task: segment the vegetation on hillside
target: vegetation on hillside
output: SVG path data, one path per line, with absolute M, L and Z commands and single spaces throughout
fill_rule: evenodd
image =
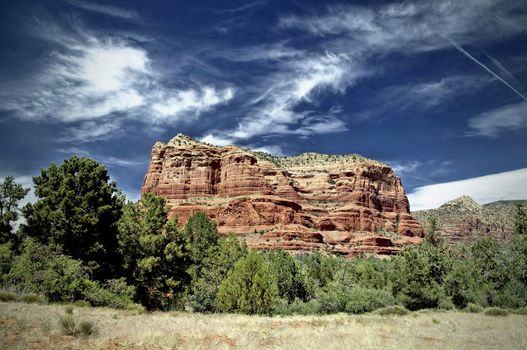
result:
M 400 255 L 389 260 L 361 257 L 350 259 L 313 252 L 292 256 L 284 252 L 248 251 L 245 243 L 233 236 L 218 236 L 215 223 L 203 213 L 194 214 L 185 225 L 179 225 L 177 218 L 168 219 L 164 199 L 148 193 L 137 203 L 128 202 L 109 178 L 107 170 L 93 159 L 72 157 L 59 166 L 52 164 L 34 179 L 37 201 L 20 209 L 26 221 L 15 234 L 12 223 L 18 213 L 17 203 L 27 191 L 8 177 L 1 186 L 3 208 L 7 208 L 4 198 L 11 198 L 8 211 L 13 213 L 4 221 L 9 224 L 0 246 L 0 279 L 5 288 L 15 294 L 33 293 L 44 296 L 48 302 L 72 302 L 81 300 L 92 305 L 103 305 L 118 308 L 137 308 L 139 303 L 150 310 L 192 310 L 200 312 L 221 312 L 255 314 L 327 314 L 339 312 L 364 313 L 380 309 L 384 312 L 426 309 L 430 308 L 453 309 L 496 307 L 523 310 L 527 305 L 527 218 L 524 208 L 518 207 L 515 220 L 516 234 L 508 241 L 501 242 L 489 238 L 454 246 L 445 244 L 437 234 L 437 222 L 431 220 L 424 243 L 406 248 Z

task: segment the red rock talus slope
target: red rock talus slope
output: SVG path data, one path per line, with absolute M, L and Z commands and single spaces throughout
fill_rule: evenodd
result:
M 243 235 L 250 247 L 258 249 L 278 249 L 297 251 L 318 249 L 340 254 L 351 255 L 363 253 L 386 254 L 396 253 L 403 245 L 419 242 L 423 234 L 422 226 L 409 215 L 409 204 L 400 180 L 387 165 L 356 155 L 339 156 L 307 153 L 294 157 L 274 157 L 264 153 L 254 152 L 234 146 L 216 147 L 196 141 L 186 136 L 179 134 L 167 144 L 158 142 L 153 147 L 149 169 L 141 193 L 150 192 L 163 196 L 171 209 L 169 214 L 178 216 L 181 223 L 185 223 L 189 216 L 198 211 L 203 211 L 216 221 L 220 233 L 234 233 Z

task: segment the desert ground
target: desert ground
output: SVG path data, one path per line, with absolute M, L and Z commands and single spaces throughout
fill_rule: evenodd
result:
M 88 336 L 73 336 L 65 335 L 59 321 L 67 306 L 12 303 L 0 303 L 0 349 L 236 349 L 437 349 L 527 349 L 527 316 L 511 315 L 500 317 L 454 311 L 443 312 L 426 310 L 403 316 L 355 315 L 339 314 L 324 316 L 302 316 L 274 317 L 221 314 L 214 315 L 173 312 L 142 313 L 135 311 L 117 310 L 105 308 L 75 308 L 73 314 L 76 319 L 92 321 L 96 328 L 96 333 Z

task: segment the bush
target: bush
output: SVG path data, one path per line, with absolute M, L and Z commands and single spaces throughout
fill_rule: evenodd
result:
M 4 302 L 15 301 L 16 299 L 16 295 L 13 293 L 5 291 L 0 291 L 0 301 Z
M 382 316 L 391 315 L 395 315 L 402 316 L 406 315 L 410 313 L 410 311 L 404 307 L 399 305 L 394 305 L 392 306 L 388 306 L 377 310 L 375 313 Z
M 91 305 L 88 301 L 82 300 L 78 300 L 74 302 L 74 305 L 77 307 L 91 307 Z
M 402 255 L 398 256 L 395 260 L 394 282 L 393 289 L 394 293 L 397 297 L 398 301 L 411 310 L 416 310 L 426 308 L 437 308 L 441 300 L 445 295 L 443 283 L 447 273 L 447 261 L 443 246 L 437 246 L 427 243 L 423 243 L 419 245 L 406 248 Z
M 252 251 L 245 257 L 240 259 L 232 271 L 227 276 L 220 285 L 216 299 L 216 306 L 219 311 L 228 312 L 238 312 L 250 314 L 270 314 L 278 298 L 278 289 L 276 280 L 268 263 L 259 252 Z
M 501 308 L 496 307 L 492 307 L 485 310 L 484 314 L 490 316 L 506 316 L 510 313 L 506 310 Z
M 518 308 L 511 311 L 511 313 L 519 315 L 527 315 L 527 307 L 520 307 L 522 308 Z
M 282 299 L 280 303 L 278 303 L 273 313 L 280 315 L 312 315 L 321 313 L 321 305 L 319 301 L 315 299 L 305 302 L 299 299 L 295 299 L 291 304 L 288 304 L 287 301 Z
M 72 315 L 74 310 L 73 306 L 69 305 L 67 305 L 64 309 L 65 313 L 69 315 Z
M 79 333 L 79 329 L 76 318 L 71 314 L 66 314 L 59 319 L 59 324 L 63 333 L 67 335 L 75 336 Z
M 302 273 L 300 265 L 291 255 L 284 251 L 277 251 L 269 254 L 268 256 L 273 272 L 276 277 L 279 297 L 285 299 L 291 304 L 295 299 L 300 299 L 305 300 L 307 296 L 304 279 L 304 275 Z
M 43 303 L 45 302 L 45 298 L 43 296 L 31 293 L 32 294 L 26 294 L 20 297 L 19 300 L 20 301 L 26 303 Z
M 216 246 L 209 247 L 206 257 L 199 264 L 195 264 L 190 267 L 192 279 L 190 286 L 190 293 L 189 298 L 190 304 L 195 311 L 202 312 L 214 312 L 215 301 L 220 285 L 227 275 L 234 267 L 239 260 L 241 258 L 247 254 L 247 250 L 245 242 L 233 236 L 228 237 L 221 237 L 218 241 Z
M 446 297 L 441 299 L 440 300 L 438 304 L 438 308 L 442 310 L 454 310 L 455 308 L 455 306 L 453 302 L 452 303 L 452 299 Z
M 395 301 L 392 294 L 386 290 L 358 287 L 353 287 L 347 296 L 348 300 L 345 307 L 346 312 L 358 314 L 363 313 L 370 312 L 383 307 L 393 305 Z
M 129 311 L 135 311 L 139 314 L 141 314 L 145 312 L 146 310 L 146 308 L 140 304 L 132 303 L 131 303 L 127 305 L 125 309 Z
M 94 306 L 106 306 L 114 308 L 126 308 L 132 301 L 135 291 L 135 287 L 127 285 L 123 277 L 122 279 L 109 280 L 102 286 L 98 283 L 94 281 L 88 281 L 84 293 L 86 300 Z
M 79 322 L 78 327 L 80 334 L 85 336 L 89 336 L 97 333 L 97 329 L 95 323 L 92 321 L 86 320 L 84 320 Z
M 480 305 L 472 303 L 468 303 L 464 310 L 464 311 L 472 313 L 479 313 L 483 311 L 483 309 Z
M 21 290 L 44 295 L 48 300 L 53 302 L 68 301 L 74 300 L 82 295 L 82 291 L 84 282 L 87 278 L 80 262 L 71 258 L 61 254 L 56 250 L 50 247 L 37 243 L 30 239 L 25 242 L 21 254 L 15 257 L 10 271 L 6 276 L 6 280 Z

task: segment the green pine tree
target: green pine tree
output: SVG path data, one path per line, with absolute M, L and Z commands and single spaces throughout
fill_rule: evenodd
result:
M 56 246 L 65 254 L 79 260 L 89 268 L 90 275 L 99 280 L 110 278 L 116 275 L 121 264 L 119 257 L 116 253 L 117 245 L 117 222 L 121 214 L 123 198 L 116 186 L 115 182 L 111 181 L 107 169 L 94 160 L 87 158 L 71 157 L 58 167 L 54 162 L 46 169 L 42 169 L 40 175 L 33 178 L 37 200 L 34 204 L 28 204 L 21 210 L 27 222 L 21 226 L 21 233 L 34 238 L 43 244 Z

